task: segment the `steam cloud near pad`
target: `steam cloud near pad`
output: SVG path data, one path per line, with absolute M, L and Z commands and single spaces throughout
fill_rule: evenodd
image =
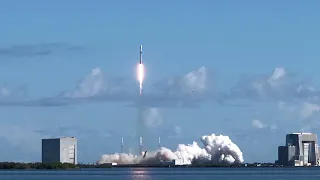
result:
M 216 164 L 232 164 L 236 163 L 239 164 L 244 162 L 243 155 L 239 147 L 231 141 L 231 140 L 228 136 L 218 135 L 213 134 L 208 136 L 202 136 L 201 140 L 203 144 L 203 149 L 195 142 L 192 144 L 185 145 L 183 144 L 179 144 L 176 151 L 174 152 L 167 148 L 163 147 L 153 152 L 148 152 L 144 159 L 142 155 L 138 156 L 132 155 L 134 154 L 119 153 L 103 155 L 99 161 L 97 161 L 97 164 L 111 163 L 124 164 L 158 164 L 162 161 L 167 161 L 176 160 L 176 163 L 180 165 L 197 164 L 203 164 L 207 163 Z

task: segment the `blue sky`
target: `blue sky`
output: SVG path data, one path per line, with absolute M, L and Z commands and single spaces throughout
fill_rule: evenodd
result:
M 69 135 L 77 136 L 79 140 L 79 161 L 90 162 L 98 160 L 101 154 L 120 151 L 120 138 L 124 135 L 126 151 L 135 144 L 129 143 L 134 132 L 137 115 L 136 102 L 138 85 L 136 81 L 135 69 L 139 56 L 139 45 L 143 44 L 144 62 L 146 67 L 145 92 L 144 100 L 146 125 L 151 134 L 148 146 L 154 149 L 157 145 L 157 136 L 161 136 L 163 145 L 174 149 L 178 143 L 191 143 L 199 140 L 200 136 L 215 133 L 229 136 L 243 151 L 245 161 L 275 161 L 277 146 L 283 144 L 285 133 L 296 131 L 304 131 L 319 132 L 318 113 L 320 109 L 318 82 L 320 28 L 318 7 L 320 2 L 315 0 L 305 1 L 248 1 L 173 1 L 99 1 L 93 2 L 77 0 L 48 2 L 36 0 L 27 2 L 21 1 L 6 1 L 1 3 L 0 66 L 0 93 L 1 145 L 9 148 L 7 153 L 0 154 L 0 160 L 19 161 L 40 161 L 41 138 Z M 178 106 L 182 104 L 196 107 Z

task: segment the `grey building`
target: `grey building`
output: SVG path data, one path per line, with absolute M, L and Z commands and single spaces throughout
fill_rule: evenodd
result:
M 313 165 L 319 165 L 319 157 L 320 159 L 319 152 L 318 139 L 316 134 L 306 133 L 294 133 L 290 134 L 286 134 L 286 142 L 285 146 L 279 146 L 278 149 L 278 159 L 275 163 L 286 166 L 292 166 Z
M 295 156 L 295 147 L 293 146 L 279 146 L 278 149 L 278 160 L 279 164 L 286 166 L 288 166 L 294 162 Z
M 63 137 L 63 138 L 43 139 L 42 140 L 42 162 L 45 163 L 60 163 L 58 162 L 64 163 L 68 163 L 77 164 L 77 139 L 73 137 Z

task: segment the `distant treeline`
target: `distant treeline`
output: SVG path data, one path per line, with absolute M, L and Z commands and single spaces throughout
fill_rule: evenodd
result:
M 70 169 L 91 168 L 109 168 L 114 167 L 112 168 L 131 167 L 131 168 L 138 167 L 178 167 L 182 168 L 199 167 L 205 168 L 204 167 L 228 168 L 247 167 L 283 167 L 272 163 L 263 163 L 241 164 L 229 164 L 231 165 L 223 164 L 210 164 L 188 165 L 177 166 L 173 165 L 156 165 L 158 164 L 152 165 L 135 164 L 127 165 L 121 165 L 113 166 L 109 164 L 103 164 L 99 165 L 91 164 L 80 164 L 74 165 L 76 164 L 62 163 L 27 163 L 5 162 L 0 162 L 0 169 L 53 169 Z
M 0 162 L 0 169 L 66 169 L 85 168 L 97 168 L 97 165 L 88 165 L 80 164 L 74 165 L 76 164 L 62 163 L 25 163 L 7 162 Z

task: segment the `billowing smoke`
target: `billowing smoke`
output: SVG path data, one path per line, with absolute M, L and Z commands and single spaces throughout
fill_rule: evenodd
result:
M 216 164 L 239 164 L 244 162 L 243 155 L 239 147 L 231 141 L 231 140 L 228 136 L 218 135 L 213 134 L 208 136 L 202 136 L 200 141 L 204 144 L 202 149 L 195 141 L 193 144 L 183 145 L 185 144 L 179 144 L 176 151 L 174 152 L 167 148 L 163 147 L 158 149 L 154 152 L 149 152 L 144 158 L 143 155 L 136 156 L 132 154 L 118 153 L 110 155 L 103 155 L 99 161 L 97 161 L 97 164 L 111 163 L 124 164 L 158 164 L 164 161 L 169 161 L 176 160 L 176 164 L 182 165 L 195 164 L 209 164 L 207 163 Z

